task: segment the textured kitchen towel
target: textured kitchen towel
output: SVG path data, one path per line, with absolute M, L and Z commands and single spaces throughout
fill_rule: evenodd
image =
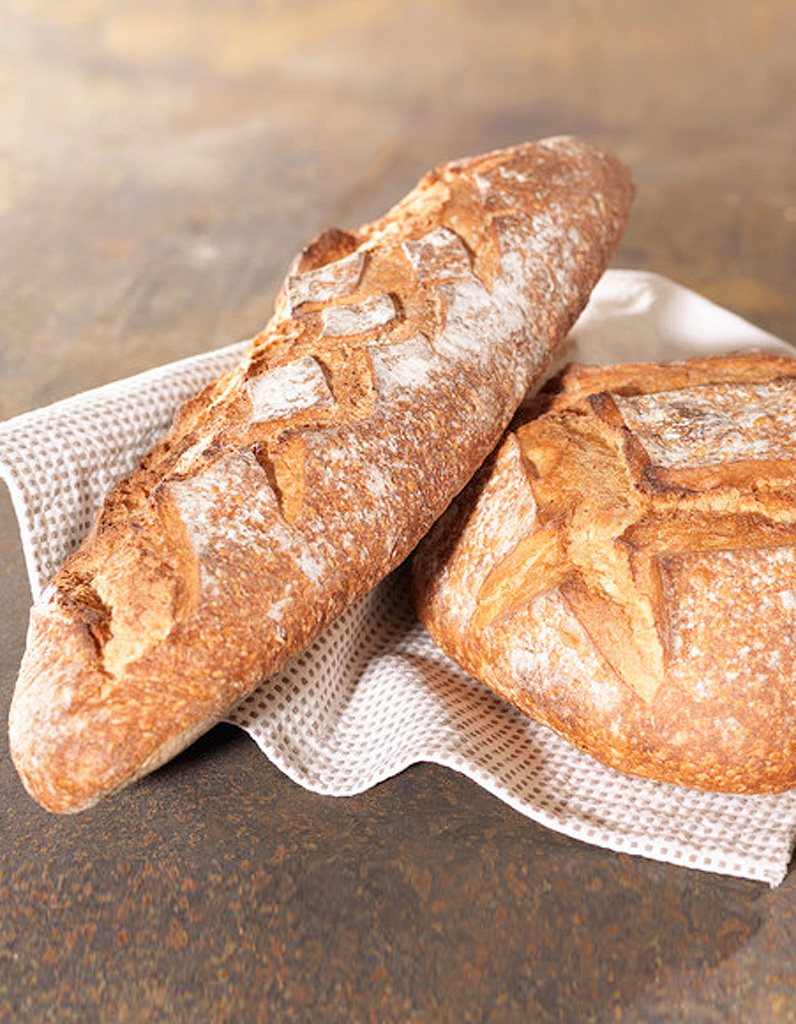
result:
M 601 765 L 541 725 L 531 722 L 467 675 L 437 650 L 412 613 L 405 570 L 399 570 L 350 610 L 281 673 L 267 680 L 230 716 L 284 772 L 301 785 L 324 794 L 343 796 L 361 792 L 418 761 L 438 762 L 464 774 L 521 813 L 550 828 L 598 846 L 681 865 L 778 884 L 786 875 L 796 834 L 796 791 L 769 796 L 718 795 L 632 778 Z M 34 597 L 87 530 L 104 493 L 168 427 L 177 405 L 235 362 L 246 348 L 243 343 L 146 372 L 0 424 L 0 473 L 7 481 L 18 518 L 31 587 Z M 790 346 L 655 273 L 614 270 L 604 275 L 571 335 L 564 356 L 590 363 L 667 360 L 754 347 L 793 354 Z

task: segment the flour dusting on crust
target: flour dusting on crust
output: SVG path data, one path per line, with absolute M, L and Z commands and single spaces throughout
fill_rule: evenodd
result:
M 786 378 L 763 383 L 730 383 L 708 384 L 651 395 L 631 396 L 613 395 L 628 427 L 635 435 L 654 465 L 665 467 L 718 465 L 736 460 L 796 458 L 796 379 Z
M 304 303 L 323 303 L 342 297 L 355 291 L 360 280 L 366 261 L 366 252 L 361 248 L 342 258 L 313 270 L 289 276 L 286 282 L 285 288 L 291 312 L 295 310 Z
M 253 422 L 261 422 L 287 418 L 307 409 L 332 404 L 334 400 L 322 367 L 313 356 L 305 356 L 247 381 L 246 386 L 251 402 Z
M 357 304 L 330 306 L 321 312 L 322 335 L 337 337 L 364 333 L 389 324 L 396 316 L 395 301 L 388 295 L 375 295 Z
M 396 389 L 406 389 L 417 388 L 427 384 L 434 373 L 440 371 L 441 365 L 439 357 L 424 334 L 419 333 L 404 341 L 390 345 L 372 346 L 368 349 L 377 379 L 381 387 L 381 394 L 386 396 Z

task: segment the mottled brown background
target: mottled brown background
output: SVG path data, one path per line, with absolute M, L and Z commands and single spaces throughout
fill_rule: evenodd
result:
M 683 282 L 783 337 L 796 341 L 796 4 L 791 0 L 437 0 L 391 3 L 382 0 L 0 0 L 0 418 L 176 357 L 249 336 L 265 321 L 287 262 L 300 245 L 324 226 L 352 225 L 383 212 L 430 164 L 550 133 L 577 132 L 612 146 L 633 167 L 639 190 L 636 212 L 615 264 L 653 269 Z M 96 810 L 73 819 L 51 818 L 28 801 L 0 746 L 0 1021 L 372 1021 L 377 1022 L 796 1021 L 796 881 L 792 874 L 778 890 L 610 854 L 559 837 L 526 821 L 465 780 L 439 768 L 421 766 L 359 798 L 338 801 L 309 795 L 284 778 L 238 732 L 218 729 L 177 762 Z M 0 715 L 5 715 L 24 638 L 28 596 L 12 513 L 4 491 L 0 503 Z

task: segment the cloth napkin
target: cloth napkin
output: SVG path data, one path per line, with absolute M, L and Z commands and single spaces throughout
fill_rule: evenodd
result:
M 796 835 L 796 791 L 764 796 L 719 795 L 634 778 L 601 765 L 546 728 L 529 720 L 467 675 L 438 650 L 413 615 L 404 566 L 352 608 L 281 673 L 267 680 L 229 716 L 291 780 L 316 792 L 340 797 L 361 792 L 418 761 L 436 762 L 465 775 L 522 814 L 551 829 L 601 847 L 679 865 L 778 885 L 786 876 Z M 0 474 L 8 485 L 18 519 L 33 598 L 84 536 L 106 491 L 168 427 L 177 405 L 235 362 L 246 348 L 246 342 L 167 365 L 0 423 Z M 793 348 L 671 281 L 651 273 L 617 270 L 606 272 L 568 340 L 563 358 L 595 363 L 668 360 L 754 348 L 793 354 Z

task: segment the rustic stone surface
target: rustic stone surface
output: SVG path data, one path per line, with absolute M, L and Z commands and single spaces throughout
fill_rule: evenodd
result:
M 376 217 L 436 161 L 551 133 L 577 132 L 612 146 L 633 166 L 639 188 L 636 212 L 616 264 L 654 269 L 701 291 L 776 333 L 796 341 L 796 121 L 796 10 L 790 0 L 561 3 L 467 0 L 302 0 L 133 2 L 0 0 L 0 418 L 167 360 L 253 334 L 269 314 L 275 288 L 296 249 L 320 229 Z M 796 1021 L 796 882 L 792 873 L 778 890 L 615 855 L 561 838 L 528 822 L 467 781 L 436 767 L 418 767 L 358 798 L 332 801 L 306 793 L 274 770 L 243 734 L 220 728 L 155 776 L 81 817 L 50 817 L 27 798 L 0 743 L 0 1021 L 495 1021 Z M 11 505 L 3 493 L 0 505 L 0 715 L 6 714 L 24 638 L 28 597 Z

